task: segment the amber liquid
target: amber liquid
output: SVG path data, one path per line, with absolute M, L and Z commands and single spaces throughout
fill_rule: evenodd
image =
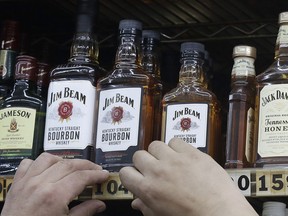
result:
M 127 68 L 115 69 L 111 74 L 99 81 L 97 88 L 97 95 L 99 98 L 99 93 L 106 90 L 120 88 L 127 88 L 127 94 L 129 94 L 129 87 L 138 87 L 142 88 L 143 92 L 140 107 L 139 126 L 135 124 L 135 127 L 138 127 L 138 142 L 136 145 L 128 147 L 128 150 L 122 150 L 102 151 L 97 142 L 96 143 L 96 163 L 101 165 L 104 168 L 108 170 L 113 172 L 117 172 L 124 166 L 132 166 L 132 157 L 136 150 L 147 150 L 148 146 L 151 142 L 153 137 L 153 127 L 154 105 L 153 94 L 154 94 L 153 87 L 155 83 L 151 82 L 152 77 L 144 72 L 139 68 L 135 68 L 131 69 Z M 102 119 L 97 119 L 98 125 L 97 132 L 101 130 L 99 122 Z M 102 108 L 97 107 L 98 112 L 100 112 Z M 133 117 L 138 118 L 138 115 Z
M 229 110 L 227 124 L 227 129 L 226 152 L 226 159 L 225 168 L 237 168 L 252 167 L 252 161 L 249 162 L 249 158 L 251 158 L 252 151 L 250 151 L 250 155 L 246 155 L 246 148 L 248 144 L 246 143 L 246 139 L 252 137 L 251 134 L 246 134 L 254 131 L 247 131 L 247 127 L 250 127 L 247 124 L 248 112 L 249 110 L 254 113 L 255 101 L 255 77 L 242 77 L 237 80 L 234 84 L 229 96 Z M 254 119 L 249 119 L 251 122 L 254 126 Z M 253 141 L 249 139 L 249 143 L 253 144 Z
M 259 152 L 259 148 L 261 148 L 261 142 L 259 136 L 259 131 L 262 129 L 259 126 L 259 118 L 260 118 L 259 114 L 261 105 L 263 102 L 262 98 L 260 98 L 260 94 L 264 87 L 273 85 L 282 84 L 288 85 L 287 79 L 288 75 L 288 71 L 287 67 L 288 57 L 282 54 L 282 56 L 276 59 L 272 65 L 264 72 L 256 77 L 257 82 L 256 87 L 255 115 L 255 142 L 254 157 L 256 157 L 256 166 L 261 167 L 265 165 L 275 164 L 286 165 L 288 164 L 288 153 L 284 155 L 280 155 L 274 154 L 274 156 L 262 156 Z M 277 137 L 278 140 L 282 135 L 288 134 L 280 131 L 280 133 L 275 130 L 273 133 L 270 129 L 270 135 Z M 274 143 L 279 147 L 277 148 L 287 149 L 287 140 L 279 143 Z M 279 114 L 275 111 L 271 113 L 267 113 L 266 115 Z M 288 53 L 282 48 L 280 53 Z M 281 125 L 282 130 L 287 125 Z M 282 120 L 286 120 L 286 116 L 283 116 Z M 274 108 L 277 108 L 277 104 L 275 104 Z M 273 125 L 275 126 L 275 128 L 280 125 Z
M 164 140 L 166 131 L 169 128 L 166 128 L 167 109 L 167 105 L 172 104 L 199 103 L 209 104 L 208 105 L 207 132 L 206 147 L 199 147 L 198 149 L 205 153 L 209 154 L 212 157 L 219 162 L 219 155 L 218 145 L 217 141 L 219 141 L 219 134 L 217 134 L 219 122 L 220 116 L 219 118 L 220 113 L 219 106 L 216 96 L 210 91 L 206 89 L 203 85 L 193 86 L 178 85 L 175 89 L 173 89 L 168 93 L 164 97 L 162 101 L 163 112 L 162 117 L 162 125 L 161 140 L 167 142 L 170 140 Z

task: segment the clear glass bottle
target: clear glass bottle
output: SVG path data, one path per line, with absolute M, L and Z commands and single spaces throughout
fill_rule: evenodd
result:
M 229 96 L 229 104 L 227 124 L 226 143 L 226 159 L 225 168 L 239 168 L 252 167 L 253 161 L 252 161 L 254 126 L 255 94 L 256 96 L 255 71 L 254 62 L 256 58 L 256 48 L 244 45 L 239 45 L 234 47 L 232 57 L 233 55 L 234 63 L 231 75 L 231 90 Z
M 162 119 L 162 135 L 161 139 L 165 142 L 168 143 L 171 138 L 176 137 L 180 138 L 202 151 L 208 154 L 218 161 L 219 152 L 217 144 L 219 139 L 219 134 L 215 133 L 220 130 L 217 128 L 220 112 L 220 107 L 216 95 L 205 87 L 204 82 L 203 66 L 204 60 L 204 53 L 205 49 L 203 44 L 194 42 L 186 42 L 181 44 L 181 66 L 179 74 L 179 82 L 176 88 L 164 95 L 162 102 L 162 108 L 163 112 Z
M 150 74 L 155 78 L 156 84 L 154 94 L 154 114 L 153 135 L 153 140 L 160 140 L 161 138 L 161 120 L 162 116 L 161 109 L 161 102 L 163 95 L 163 84 L 161 80 L 160 67 L 159 44 L 160 46 L 160 33 L 156 31 L 150 30 L 143 30 L 142 34 L 142 38 L 141 45 L 142 55 L 141 64 L 144 70 Z
M 256 76 L 256 90 L 255 113 L 255 144 L 254 157 L 256 157 L 256 166 L 261 167 L 265 165 L 278 164 L 288 164 L 288 117 L 288 108 L 287 104 L 288 100 L 288 37 L 288 12 L 283 12 L 279 14 L 279 30 L 275 48 L 275 59 L 271 66 L 263 72 Z
M 93 29 L 94 15 L 96 0 L 83 0 L 79 2 L 76 30 L 72 43 L 70 53 L 70 57 L 67 64 L 59 65 L 54 68 L 50 73 L 50 80 L 47 99 L 47 110 L 45 131 L 44 146 L 44 151 L 66 158 L 74 159 L 75 158 L 82 158 L 95 161 L 95 130 L 96 124 L 95 119 L 96 111 L 95 109 L 97 101 L 96 92 L 96 83 L 102 73 L 98 63 L 98 54 L 99 50 L 97 41 Z
M 286 204 L 282 202 L 274 201 L 265 201 L 263 204 L 262 214 L 260 215 L 265 216 L 285 216 L 286 214 Z
M 19 53 L 20 45 L 20 25 L 18 21 L 10 20 L 6 20 L 2 22 L 1 33 L 1 38 L 0 61 L 0 99 L 6 96 L 9 92 L 13 86 L 14 82 L 14 78 L 16 58 Z
M 25 55 L 17 57 L 16 61 L 15 80 L 14 86 L 9 94 L 1 100 L 0 105 L 0 153 L 0 175 L 10 174 L 11 176 L 15 172 L 22 159 L 26 158 L 35 159 L 43 150 L 43 144 L 46 101 L 35 93 L 36 87 L 36 74 L 38 69 L 37 60 L 33 57 Z
M 153 77 L 144 71 L 140 63 L 141 59 L 140 52 L 140 47 L 142 28 L 142 23 L 136 20 L 120 20 L 119 27 L 119 43 L 117 51 L 113 70 L 108 73 L 107 76 L 100 80 L 97 85 L 97 93 L 99 101 L 98 106 L 96 152 L 96 163 L 101 165 L 109 171 L 118 172 L 123 166 L 132 165 L 132 157 L 135 151 L 142 149 L 146 149 L 152 140 L 153 129 L 154 93 L 155 82 Z

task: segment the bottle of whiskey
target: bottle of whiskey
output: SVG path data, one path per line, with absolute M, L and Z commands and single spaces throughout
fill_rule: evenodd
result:
M 254 121 L 255 99 L 256 91 L 254 62 L 256 58 L 256 48 L 250 46 L 240 45 L 234 47 L 233 52 L 234 63 L 231 75 L 231 90 L 229 96 L 229 104 L 226 139 L 226 159 L 225 168 L 243 168 L 252 166 L 252 159 L 254 127 Z
M 125 19 L 120 21 L 119 26 L 119 43 L 117 51 L 113 70 L 108 73 L 107 76 L 100 80 L 97 85 L 98 105 L 96 151 L 96 163 L 101 165 L 106 169 L 113 172 L 117 172 L 122 166 L 132 165 L 132 157 L 135 151 L 142 149 L 146 149 L 152 140 L 153 124 L 153 111 L 154 101 L 153 99 L 155 82 L 152 76 L 144 71 L 140 63 L 141 59 L 140 52 L 140 47 L 142 28 L 142 23 L 136 20 L 129 20 Z
M 48 63 L 42 62 L 38 62 L 37 82 L 37 94 L 41 96 L 47 101 L 47 97 L 49 84 L 50 74 L 51 67 Z
M 15 82 L 14 86 L 9 94 L 1 100 L 0 107 L 0 155 L 0 175 L 8 174 L 13 175 L 22 159 L 26 158 L 35 159 L 43 150 L 43 142 L 46 101 L 35 93 L 36 87 L 36 75 L 38 68 L 37 61 L 33 56 L 21 55 L 16 58 L 15 77 Z
M 98 46 L 93 29 L 94 14 L 97 0 L 82 0 L 78 2 L 79 4 L 76 31 L 72 43 L 70 53 L 70 57 L 67 64 L 56 66 L 50 73 L 50 80 L 47 99 L 47 110 L 45 131 L 44 144 L 44 151 L 66 158 L 74 159 L 75 158 L 82 158 L 95 161 L 95 110 L 97 98 L 96 97 L 96 83 L 101 73 L 98 61 Z
M 154 114 L 153 135 L 153 140 L 160 140 L 161 136 L 161 120 L 162 116 L 161 111 L 161 102 L 163 95 L 163 84 L 161 80 L 160 67 L 159 45 L 160 43 L 160 33 L 156 31 L 150 30 L 143 30 L 142 35 L 141 47 L 142 55 L 141 64 L 144 70 L 150 74 L 155 78 L 156 84 L 154 94 Z
M 162 121 L 162 140 L 167 143 L 174 137 L 180 138 L 202 151 L 208 154 L 218 160 L 218 149 L 217 144 L 218 138 L 216 133 L 219 129 L 217 127 L 220 113 L 220 109 L 216 95 L 205 87 L 203 82 L 204 80 L 203 68 L 204 58 L 204 53 L 205 49 L 203 44 L 194 42 L 186 42 L 181 44 L 181 66 L 179 74 L 179 82 L 176 88 L 164 95 L 162 102 L 162 108 L 163 112 Z
M 9 92 L 13 86 L 14 82 L 14 78 L 16 58 L 19 52 L 20 46 L 20 25 L 18 21 L 10 20 L 6 20 L 2 22 L 1 33 L 1 38 L 0 61 L 0 99 L 6 96 Z
M 279 29 L 275 49 L 275 59 L 271 66 L 263 72 L 256 76 L 256 90 L 255 113 L 255 144 L 254 157 L 256 157 L 256 166 L 258 167 L 280 164 L 288 164 L 288 132 L 287 134 L 288 126 L 288 108 L 287 104 L 288 100 L 288 79 L 287 81 L 288 72 L 288 12 L 283 12 L 279 14 Z

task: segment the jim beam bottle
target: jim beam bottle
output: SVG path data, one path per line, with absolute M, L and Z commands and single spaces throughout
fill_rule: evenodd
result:
M 231 90 L 229 96 L 229 104 L 226 139 L 226 159 L 225 168 L 239 168 L 252 167 L 253 165 L 252 157 L 254 141 L 254 121 L 255 99 L 256 91 L 254 62 L 256 58 L 256 48 L 244 45 L 234 46 L 233 53 L 234 64 L 231 75 Z
M 97 85 L 98 99 L 97 135 L 96 146 L 96 163 L 101 165 L 106 169 L 112 172 L 118 172 L 122 166 L 132 165 L 132 157 L 135 151 L 142 149 L 146 149 L 152 140 L 153 126 L 153 109 L 154 103 L 153 99 L 155 82 L 152 76 L 145 72 L 141 66 L 140 47 L 142 28 L 142 23 L 136 20 L 129 20 L 125 19 L 120 21 L 119 26 L 119 45 L 116 54 L 114 69 L 108 73 L 107 76 L 100 80 Z
M 162 116 L 161 111 L 161 102 L 163 95 L 163 84 L 161 80 L 160 67 L 160 58 L 159 54 L 160 50 L 159 51 L 160 39 L 160 33 L 156 31 L 150 30 L 143 30 L 142 35 L 141 47 L 142 53 L 141 66 L 142 64 L 143 69 L 154 77 L 156 82 L 155 84 L 154 99 L 154 114 L 153 135 L 153 140 L 160 140 L 161 138 L 161 120 Z
M 204 54 L 205 49 L 203 44 L 194 42 L 186 42 L 181 44 L 181 66 L 179 74 L 179 82 L 176 88 L 164 95 L 162 102 L 163 113 L 162 120 L 162 140 L 167 143 L 174 137 L 182 139 L 193 146 L 215 158 L 218 159 L 218 154 L 217 143 L 219 138 L 217 133 L 217 121 L 219 121 L 220 109 L 216 95 L 204 86 L 204 76 L 203 72 Z
M 14 82 L 14 78 L 16 58 L 19 53 L 20 45 L 20 25 L 18 21 L 10 20 L 6 20 L 2 22 L 1 33 L 1 38 L 0 61 L 0 99 L 6 96 L 9 92 L 13 86 Z
M 259 167 L 280 164 L 287 164 L 288 162 L 288 115 L 288 79 L 287 81 L 288 72 L 288 12 L 283 12 L 279 14 L 279 30 L 276 42 L 275 55 L 275 59 L 271 66 L 262 73 L 256 76 L 256 90 L 255 113 L 255 147 L 254 156 L 256 156 L 256 166 Z
M 93 30 L 94 13 L 96 4 L 96 0 L 83 0 L 79 2 L 79 11 L 77 21 L 76 32 L 73 39 L 70 52 L 70 57 L 67 64 L 56 66 L 50 73 L 50 80 L 47 98 L 47 113 L 45 130 L 44 147 L 44 151 L 66 158 L 74 159 L 75 158 L 82 158 L 95 161 L 95 118 L 96 110 L 95 110 L 97 98 L 96 97 L 96 83 L 101 74 L 98 62 L 98 45 Z
M 18 166 L 22 159 L 26 158 L 35 159 L 43 150 L 43 144 L 46 101 L 35 93 L 36 87 L 36 75 L 38 68 L 37 61 L 34 57 L 25 55 L 17 56 L 15 71 L 15 83 L 10 93 L 6 97 L 2 99 L 2 103 L 0 105 L 0 154 L 0 175 L 10 174 L 11 176 L 16 171 Z

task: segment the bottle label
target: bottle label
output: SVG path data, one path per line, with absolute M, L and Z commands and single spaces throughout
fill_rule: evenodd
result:
M 274 85 L 270 85 L 264 86 L 260 93 L 259 114 L 258 144 L 258 154 L 262 157 L 269 157 L 288 156 L 288 108 L 287 104 L 288 100 L 288 84 L 276 84 Z
M 96 88 L 87 80 L 74 80 L 72 81 L 52 81 L 49 86 L 47 100 L 46 122 L 44 140 L 44 150 L 78 149 L 84 149 L 88 146 L 95 145 L 95 130 L 96 98 Z
M 172 138 L 176 137 L 182 139 L 196 148 L 201 147 L 206 147 L 207 139 L 208 114 L 208 104 L 194 103 L 189 103 L 185 104 L 175 104 L 167 105 L 167 111 L 165 119 L 166 119 L 164 142 L 169 142 Z
M 12 157 L 17 155 L 29 156 L 31 155 L 31 151 L 33 144 L 35 123 L 36 115 L 36 111 L 35 109 L 20 107 L 15 107 L 11 108 L 5 108 L 0 111 L 0 156 L 8 157 Z
M 237 57 L 235 58 L 234 59 L 234 64 L 232 70 L 231 75 L 240 76 L 255 76 L 254 58 L 244 57 Z
M 122 151 L 126 150 L 131 146 L 137 146 L 138 144 L 141 109 L 142 97 L 143 91 L 141 87 L 131 88 L 120 88 L 105 90 L 100 91 L 99 99 L 98 122 L 96 148 L 100 149 L 104 152 L 118 151 Z
M 0 50 L 0 79 L 4 80 L 6 79 L 13 78 L 14 76 L 15 67 L 16 61 L 17 52 L 16 51 L 8 50 Z
M 276 44 L 288 44 L 288 25 L 281 25 L 279 28 L 278 34 L 277 37 Z
M 246 125 L 247 125 L 246 130 L 246 141 L 245 154 L 248 162 L 252 163 L 252 153 L 253 149 L 252 149 L 254 141 L 254 121 L 255 123 L 254 114 L 254 109 L 250 107 L 248 111 L 247 110 L 247 114 Z

